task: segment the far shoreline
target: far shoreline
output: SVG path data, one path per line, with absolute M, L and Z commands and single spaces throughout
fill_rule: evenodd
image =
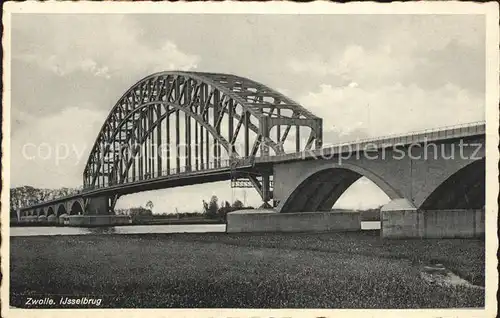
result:
M 74 226 L 57 223 L 50 223 L 28 222 L 10 223 L 10 227 L 76 227 L 83 228 L 104 227 L 127 226 L 137 226 L 170 225 L 200 225 L 215 224 L 213 225 L 222 224 L 226 224 L 226 222 L 222 220 L 218 220 L 206 219 L 202 220 L 198 219 L 194 220 L 182 220 L 175 219 L 171 220 L 145 221 L 140 222 L 136 222 L 123 224 L 109 225 L 107 224 L 103 225 L 81 226 Z

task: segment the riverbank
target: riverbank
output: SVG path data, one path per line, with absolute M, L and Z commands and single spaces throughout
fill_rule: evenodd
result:
M 484 285 L 484 241 L 472 239 L 426 240 L 381 240 L 378 230 L 348 233 L 229 234 L 223 233 L 183 234 L 110 235 L 11 237 L 11 306 L 24 307 L 27 296 L 49 296 L 59 300 L 61 294 L 77 297 L 90 296 L 102 298 L 101 307 L 135 307 L 139 308 L 158 307 L 247 307 L 364 308 L 480 307 L 484 305 L 484 289 L 434 284 L 423 278 L 422 273 L 426 266 L 439 263 L 460 277 L 475 285 Z
M 179 219 L 169 218 L 156 219 L 152 218 L 154 219 L 148 220 L 132 221 L 132 223 L 127 223 L 119 224 L 119 226 L 125 226 L 148 225 L 175 225 L 216 224 L 225 224 L 224 220 L 217 219 L 197 218 L 184 218 Z M 38 222 L 11 222 L 9 227 L 45 227 L 49 226 L 64 227 L 72 226 L 75 227 L 109 227 L 112 225 L 106 224 L 82 225 L 70 225 L 58 223 Z
M 150 217 L 131 219 L 131 223 L 125 223 L 115 224 L 120 226 L 137 225 L 178 225 L 211 224 L 224 224 L 226 223 L 225 219 L 219 218 L 213 219 L 201 216 L 185 216 L 177 218 L 170 215 L 167 216 L 163 215 L 154 215 Z M 28 221 L 15 221 L 11 220 L 10 227 L 37 227 L 58 226 L 65 227 L 69 226 L 82 227 L 108 227 L 112 225 L 106 224 L 78 225 L 70 225 L 59 222 L 35 221 L 34 220 Z M 359 212 L 361 216 L 361 221 L 380 221 L 380 211 L 376 209 L 360 211 Z M 336 210 L 340 212 L 347 212 L 345 211 L 356 212 L 351 210 Z

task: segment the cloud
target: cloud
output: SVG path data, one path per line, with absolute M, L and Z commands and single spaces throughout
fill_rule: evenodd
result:
M 67 107 L 78 106 L 98 111 L 109 110 L 124 92 L 139 79 L 153 72 L 168 70 L 188 70 L 195 69 L 200 61 L 199 56 L 185 52 L 166 36 L 152 43 L 144 40 L 145 35 L 126 16 L 116 15 L 16 15 L 13 19 L 12 42 L 12 103 L 15 107 L 12 118 L 12 133 L 16 134 L 19 129 L 34 129 L 27 126 L 27 114 L 39 117 L 54 116 Z M 60 31 L 62 25 L 65 32 Z
M 79 65 L 77 64 L 82 71 L 86 71 L 96 76 L 102 76 L 109 79 L 110 78 L 108 66 L 98 66 L 96 62 L 94 60 L 86 58 Z
M 72 59 L 66 59 L 61 56 L 54 55 L 46 56 L 35 54 L 25 54 L 15 57 L 19 60 L 29 63 L 34 63 L 43 69 L 45 69 L 62 77 L 77 71 L 86 72 L 98 77 L 110 78 L 108 66 L 100 66 L 92 58 Z
M 31 128 L 20 130 L 17 134 L 12 136 L 11 145 L 11 162 L 10 166 L 12 186 L 17 186 L 27 184 L 40 187 L 57 188 L 64 186 L 72 187 L 82 184 L 82 172 L 96 136 L 95 131 L 99 129 L 106 113 L 75 107 L 71 107 L 53 115 L 41 118 L 27 117 L 27 125 Z
M 152 51 L 147 48 L 126 43 L 115 43 L 118 47 L 118 53 L 108 57 L 103 57 L 98 61 L 80 54 L 69 53 L 69 50 L 59 54 L 23 54 L 14 58 L 29 63 L 35 63 L 40 67 L 50 71 L 60 76 L 65 76 L 74 72 L 86 72 L 97 77 L 111 78 L 112 74 L 117 75 L 124 65 L 130 65 L 135 71 L 150 70 L 149 72 L 165 70 L 186 70 L 195 69 L 199 60 L 198 56 L 186 54 L 179 50 L 175 43 L 166 41 L 162 47 Z
M 60 76 L 64 76 L 74 72 L 86 72 L 98 77 L 103 77 L 108 79 L 121 73 L 126 64 L 127 72 L 138 74 L 148 73 L 156 71 L 178 69 L 184 70 L 195 69 L 200 60 L 199 56 L 184 52 L 173 42 L 165 38 L 153 45 L 141 39 L 145 36 L 124 16 L 110 15 L 105 19 L 90 17 L 65 15 L 58 17 L 52 17 L 44 26 L 43 30 L 39 30 L 34 34 L 38 37 L 34 40 L 32 32 L 34 21 L 20 21 L 16 24 L 13 51 L 13 58 L 28 63 L 33 63 Z M 60 28 L 60 24 L 65 26 L 65 33 L 57 32 L 55 28 Z M 38 45 L 33 46 L 31 39 Z M 41 17 L 29 17 L 36 20 Z
M 322 118 L 325 131 L 333 130 L 341 134 L 360 129 L 366 132 L 370 137 L 374 137 L 453 125 L 484 120 L 484 113 L 485 107 L 484 98 L 452 84 L 447 84 L 437 89 L 431 90 L 425 90 L 415 85 L 405 86 L 397 82 L 397 84 L 373 88 L 353 87 L 347 86 L 335 87 L 328 84 L 322 84 L 316 91 L 305 94 L 298 99 L 300 103 Z
M 292 72 L 301 76 L 315 76 L 346 85 L 352 82 L 364 87 L 377 87 L 399 83 L 406 85 L 414 84 L 423 88 L 435 89 L 448 83 L 484 94 L 485 47 L 484 28 L 484 20 L 478 17 L 425 16 L 427 17 L 404 16 L 388 23 L 382 23 L 381 27 L 387 29 L 381 34 L 364 29 L 365 37 L 355 38 L 344 46 L 332 47 L 326 50 L 317 50 L 302 56 L 294 56 L 286 60 L 287 67 Z M 376 38 L 369 40 L 368 34 L 372 34 Z M 470 26 L 466 31 L 462 26 L 466 24 Z
M 180 51 L 175 43 L 168 41 L 167 40 L 158 52 L 154 52 L 158 54 L 158 56 L 152 60 L 153 64 L 155 60 L 158 61 L 158 65 L 163 63 L 160 61 L 166 60 L 168 64 L 168 69 L 188 70 L 196 68 L 198 63 L 200 59 L 198 56 L 186 54 Z
M 289 67 L 296 73 L 313 73 L 318 76 L 326 76 L 330 75 L 341 79 L 344 83 L 356 86 L 360 85 L 365 86 L 398 81 L 403 75 L 414 72 L 419 59 L 408 54 L 402 54 L 393 50 L 390 45 L 382 45 L 374 49 L 366 49 L 360 45 L 350 45 L 345 48 L 341 54 L 333 54 L 328 58 L 323 58 L 317 55 L 314 55 L 306 59 L 302 59 L 292 58 L 288 63 Z

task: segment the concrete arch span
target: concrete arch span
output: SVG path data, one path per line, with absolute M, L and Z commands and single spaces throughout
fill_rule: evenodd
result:
M 363 176 L 369 179 L 374 183 L 391 199 L 402 198 L 402 195 L 376 174 L 364 168 L 351 164 L 341 164 L 329 163 L 326 165 L 322 165 L 302 176 L 297 187 L 282 200 L 277 208 L 277 212 L 306 212 L 329 211 L 345 191 L 355 182 Z
M 420 209 L 425 210 L 439 210 L 462 209 L 482 209 L 485 205 L 485 158 L 472 162 L 458 170 L 438 186 L 426 199 L 422 204 Z
M 54 214 L 54 210 L 52 206 L 50 206 L 44 211 L 46 211 L 45 214 L 47 216 L 53 215 Z
M 69 212 L 70 215 L 83 215 L 83 207 L 81 203 L 77 200 L 75 200 L 71 205 L 68 212 Z
M 59 217 L 60 215 L 67 214 L 67 210 L 64 204 L 62 203 L 58 205 L 56 211 L 56 216 Z

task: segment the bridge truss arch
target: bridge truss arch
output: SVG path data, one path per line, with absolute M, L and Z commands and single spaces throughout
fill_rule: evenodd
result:
M 291 99 L 264 85 L 246 78 L 228 74 L 172 71 L 152 74 L 139 81 L 126 91 L 111 110 L 96 139 L 83 172 L 84 188 L 103 187 L 188 171 L 205 170 L 220 166 L 226 159 L 232 166 L 257 156 L 281 155 L 289 151 L 283 145 L 294 139 L 295 147 L 291 150 L 297 152 L 322 147 L 322 120 Z M 302 140 L 300 130 L 307 127 L 307 139 Z

